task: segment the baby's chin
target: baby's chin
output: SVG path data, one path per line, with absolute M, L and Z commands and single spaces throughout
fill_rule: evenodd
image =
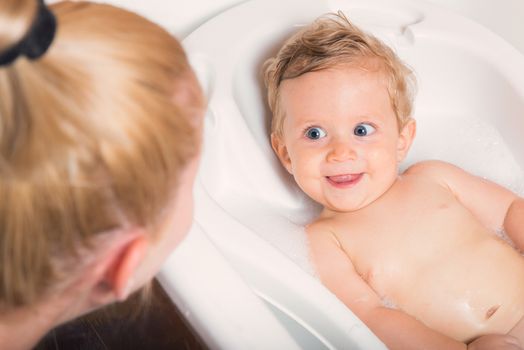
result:
M 368 203 L 335 203 L 325 202 L 320 204 L 324 205 L 323 206 L 323 213 L 348 213 L 357 211 L 361 209 L 366 206 L 367 206 Z

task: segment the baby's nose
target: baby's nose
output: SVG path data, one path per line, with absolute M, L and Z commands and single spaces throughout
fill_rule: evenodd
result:
M 355 160 L 357 156 L 356 150 L 351 144 L 350 142 L 346 141 L 336 141 L 331 144 L 331 147 L 327 155 L 327 162 L 342 162 L 350 160 Z

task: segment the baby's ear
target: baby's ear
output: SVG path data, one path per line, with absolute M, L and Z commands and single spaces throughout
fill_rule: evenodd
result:
M 403 161 L 407 154 L 415 137 L 416 133 L 416 121 L 410 118 L 406 124 L 405 124 L 400 132 L 398 141 L 397 146 L 397 161 L 399 162 Z
M 287 148 L 281 136 L 278 135 L 273 132 L 271 135 L 271 144 L 274 151 L 282 164 L 289 173 L 292 174 L 292 172 L 291 161 L 288 153 Z

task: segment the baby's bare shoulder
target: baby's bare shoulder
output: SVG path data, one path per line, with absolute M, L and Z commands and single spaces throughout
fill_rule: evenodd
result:
M 312 235 L 321 235 L 322 233 L 329 232 L 330 228 L 329 220 L 323 219 L 318 219 L 308 224 L 305 228 L 306 233 L 311 236 Z
M 319 219 L 306 226 L 305 230 L 308 237 L 309 243 L 311 245 L 316 245 L 336 247 L 340 247 L 340 243 L 338 239 L 333 231 L 333 226 L 331 220 L 327 219 Z
M 422 175 L 443 174 L 461 169 L 451 164 L 444 161 L 436 160 L 428 160 L 424 161 L 413 164 L 403 173 L 408 174 L 418 174 Z
M 414 176 L 414 177 L 427 179 L 448 187 L 449 182 L 464 172 L 462 169 L 452 164 L 443 161 L 437 160 L 429 160 L 416 163 L 410 166 L 404 173 L 406 175 Z

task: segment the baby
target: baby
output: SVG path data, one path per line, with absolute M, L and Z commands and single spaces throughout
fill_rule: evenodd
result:
M 352 25 L 342 14 L 321 18 L 289 39 L 265 68 L 269 103 L 273 113 L 271 143 L 280 161 L 304 192 L 324 207 L 320 216 L 306 227 L 312 259 L 323 283 L 359 317 L 390 349 L 466 349 L 520 348 L 524 343 L 524 259 L 516 250 L 496 235 L 497 230 L 504 229 L 519 249 L 524 249 L 524 200 L 508 190 L 442 161 L 427 161 L 415 164 L 399 175 L 399 164 L 405 157 L 415 136 L 416 124 L 411 117 L 414 80 L 411 70 L 402 63 L 392 50 L 375 38 Z M 384 300 L 394 303 L 394 308 L 385 307 Z

